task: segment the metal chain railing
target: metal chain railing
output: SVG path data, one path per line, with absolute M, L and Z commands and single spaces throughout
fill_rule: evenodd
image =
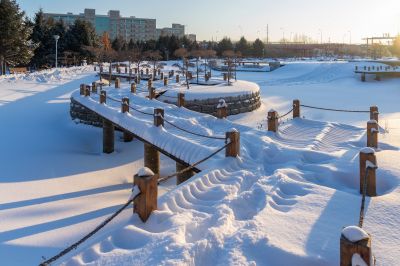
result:
M 292 107 L 292 109 L 288 111 L 288 112 L 283 115 L 277 117 L 276 119 L 281 119 L 285 117 L 291 113 L 292 113 L 294 109 Z
M 168 180 L 171 178 L 183 173 L 184 173 L 194 168 L 198 165 L 206 161 L 214 156 L 223 150 L 230 144 L 232 143 L 228 142 L 223 146 L 206 157 L 189 166 L 185 168 L 180 171 L 176 172 L 175 173 L 159 179 L 158 181 L 158 185 L 159 184 Z
M 301 104 L 299 105 L 306 108 L 321 110 L 329 111 L 342 112 L 359 113 L 370 113 L 370 111 L 358 110 L 353 110 L 339 109 L 325 108 L 312 106 Z
M 135 201 L 135 199 L 141 194 L 139 191 L 139 193 L 130 199 L 119 209 L 100 224 L 93 230 L 87 234 L 82 238 L 62 251 L 56 255 L 50 258 L 39 264 L 39 266 L 47 266 L 54 262 L 60 258 L 78 247 L 78 246 L 84 242 L 104 227 L 110 222 L 124 210 L 131 204 Z
M 363 180 L 362 197 L 360 212 L 359 217 L 359 227 L 362 228 L 364 219 L 365 199 L 366 197 L 367 187 L 368 187 L 367 180 L 368 180 L 367 178 L 370 170 L 372 169 L 376 169 L 378 167 L 374 166 L 368 166 L 367 165 L 366 170 Z

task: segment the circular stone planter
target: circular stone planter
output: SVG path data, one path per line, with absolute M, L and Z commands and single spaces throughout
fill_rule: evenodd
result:
M 212 115 L 216 115 L 217 111 L 217 106 L 220 99 L 224 99 L 228 107 L 227 106 L 228 115 L 234 115 L 252 111 L 259 108 L 261 106 L 260 95 L 260 89 L 258 85 L 254 83 L 245 81 L 233 81 L 231 85 L 229 85 L 225 82 L 221 80 L 211 80 L 212 85 L 205 85 L 191 84 L 189 90 L 185 87 L 169 87 L 167 92 L 157 99 L 161 101 L 172 104 L 177 104 L 176 98 L 178 93 L 185 93 L 185 108 L 195 111 Z
M 228 86 L 227 83 L 221 80 L 212 80 L 213 85 L 198 85 L 191 84 L 189 91 L 184 85 L 176 84 L 165 87 L 167 91 L 157 100 L 176 105 L 177 103 L 177 93 L 185 93 L 185 107 L 191 110 L 216 116 L 217 111 L 217 106 L 220 99 L 224 99 L 227 105 L 227 115 L 234 115 L 253 111 L 261 106 L 260 95 L 259 96 L 260 90 L 258 85 L 254 83 L 245 81 L 237 81 Z M 102 127 L 103 122 L 101 117 L 100 117 L 76 101 L 71 96 L 70 109 L 71 118 L 77 122 L 92 125 L 98 127 Z M 120 91 L 124 91 L 123 87 Z

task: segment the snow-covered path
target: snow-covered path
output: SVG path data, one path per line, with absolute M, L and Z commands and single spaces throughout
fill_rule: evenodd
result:
M 350 63 L 301 63 L 289 65 L 271 73 L 240 73 L 240 78 L 256 82 L 261 87 L 264 106 L 255 112 L 231 117 L 224 126 L 215 126 L 215 119 L 197 114 L 192 121 L 172 111 L 174 121 L 184 124 L 189 123 L 202 133 L 221 134 L 233 126 L 242 132 L 242 160 L 228 159 L 221 156 L 190 181 L 159 198 L 159 208 L 146 224 L 142 224 L 130 208 L 81 247 L 61 260 L 68 265 L 100 264 L 123 265 L 181 265 L 185 264 L 208 265 L 218 264 L 267 265 L 338 265 L 340 231 L 344 225 L 357 224 L 361 197 L 358 193 L 358 150 L 365 145 L 364 126 L 368 118 L 363 115 L 348 115 L 301 110 L 307 119 L 291 120 L 282 125 L 278 135 L 265 132 L 265 126 L 260 130 L 256 130 L 270 108 L 276 109 L 282 113 L 290 108 L 292 99 L 298 98 L 305 104 L 328 107 L 362 109 L 374 104 L 380 106 L 382 126 L 389 128 L 389 134 L 380 135 L 382 146 L 378 154 L 378 190 L 381 196 L 368 200 L 365 228 L 373 237 L 373 247 L 379 265 L 396 265 L 399 254 L 399 181 L 400 111 L 397 103 L 400 93 L 398 80 L 370 81 L 362 84 L 352 72 L 354 65 Z M 116 141 L 116 153 L 107 156 L 101 153 L 101 129 L 75 124 L 68 117 L 70 93 L 82 84 L 94 81 L 93 71 L 84 69 L 15 80 L 0 79 L 0 120 L 5 129 L 0 132 L 1 145 L 0 156 L 0 257 L 5 265 L 27 265 L 40 263 L 42 255 L 49 258 L 91 230 L 128 199 L 132 176 L 143 163 L 141 159 L 143 150 L 141 142 L 124 143 Z M 174 163 L 163 159 L 162 176 L 173 170 Z M 218 147 L 216 143 L 210 142 L 210 147 Z M 173 133 L 173 129 L 166 126 L 166 130 Z

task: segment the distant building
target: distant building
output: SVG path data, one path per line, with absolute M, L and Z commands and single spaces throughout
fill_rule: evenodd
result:
M 123 37 L 128 42 L 130 39 L 143 41 L 156 39 L 156 19 L 151 19 L 131 17 L 120 17 L 120 11 L 116 10 L 110 10 L 107 15 L 96 15 L 95 9 L 85 9 L 83 14 L 74 14 L 70 13 L 64 14 L 46 13 L 44 14 L 46 18 L 52 18 L 55 20 L 62 20 L 68 27 L 74 24 L 75 20 L 80 19 L 90 22 L 94 27 L 98 35 L 102 35 L 104 32 L 108 32 L 111 39 L 114 39 L 119 36 Z
M 183 25 L 174 23 L 171 28 L 160 28 L 156 30 L 156 34 L 157 40 L 159 37 L 170 36 L 175 36 L 179 38 L 181 38 L 185 36 L 185 26 Z
M 188 40 L 193 41 L 191 42 L 196 42 L 196 34 L 187 34 L 186 36 Z

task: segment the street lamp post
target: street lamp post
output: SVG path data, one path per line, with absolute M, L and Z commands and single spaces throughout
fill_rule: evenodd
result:
M 58 57 L 57 59 L 58 53 L 58 41 L 60 37 L 59 35 L 55 35 L 52 37 L 54 37 L 56 44 L 55 60 L 55 68 L 58 68 Z

